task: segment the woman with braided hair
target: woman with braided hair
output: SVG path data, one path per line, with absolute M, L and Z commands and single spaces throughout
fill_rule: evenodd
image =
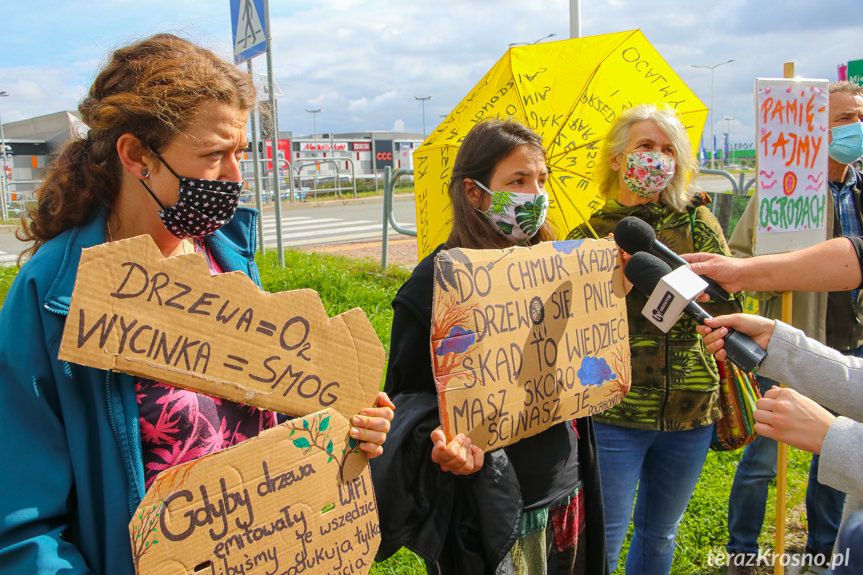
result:
M 242 441 L 277 423 L 276 414 L 136 377 L 58 361 L 58 351 L 82 249 L 147 233 L 165 256 L 203 252 L 212 274 L 240 270 L 261 286 L 254 258 L 256 211 L 237 207 L 242 177 L 238 161 L 247 145 L 246 120 L 256 98 L 251 79 L 207 50 L 175 36 L 161 34 L 115 51 L 79 108 L 90 133 L 69 143 L 55 160 L 19 238 L 34 242 L 0 312 L 0 450 L 6 463 L 0 472 L 0 573 L 134 573 L 127 526 L 148 485 L 160 471 Z M 380 454 L 393 415 L 391 402 L 382 392 L 374 405 L 351 418 L 351 434 L 371 458 Z

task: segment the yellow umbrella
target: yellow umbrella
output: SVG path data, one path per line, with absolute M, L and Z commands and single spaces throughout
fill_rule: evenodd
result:
M 678 111 L 695 152 L 707 115 L 707 108 L 683 82 L 640 32 L 636 30 L 590 37 L 509 48 L 505 54 L 414 153 L 414 165 L 418 235 L 418 254 L 421 259 L 447 238 L 451 225 L 451 212 L 447 189 L 458 146 L 471 127 L 481 120 L 494 117 L 515 119 L 529 126 L 542 137 L 551 173 L 547 186 L 552 201 L 549 217 L 563 236 L 601 206 L 598 186 L 591 178 L 601 142 L 617 115 L 628 108 L 641 103 L 663 103 Z

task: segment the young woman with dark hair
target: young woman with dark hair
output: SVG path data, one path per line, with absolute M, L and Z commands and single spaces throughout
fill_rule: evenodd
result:
M 378 499 L 382 538 L 379 558 L 387 557 L 403 545 L 422 555 L 429 573 L 474 574 L 547 574 L 606 573 L 603 517 L 592 425 L 589 418 L 566 422 L 504 448 L 486 454 L 461 433 L 448 443 L 440 426 L 430 350 L 434 258 L 441 250 L 453 248 L 496 249 L 533 245 L 554 236 L 545 215 L 549 201 L 544 187 L 549 174 L 541 141 L 535 133 L 515 121 L 492 120 L 477 124 L 467 134 L 456 157 L 449 188 L 453 214 L 452 230 L 446 242 L 421 261 L 395 298 L 392 340 L 385 389 L 398 407 L 386 453 L 371 464 Z M 493 201 L 503 194 L 508 194 L 510 202 Z M 516 219 L 516 212 L 532 217 Z

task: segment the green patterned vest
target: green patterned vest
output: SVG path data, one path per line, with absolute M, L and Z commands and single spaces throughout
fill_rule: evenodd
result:
M 648 298 L 636 289 L 632 289 L 626 298 L 632 361 L 632 388 L 620 404 L 594 417 L 595 421 L 626 427 L 655 430 L 687 430 L 710 425 L 720 417 L 718 402 L 718 375 L 714 358 L 707 353 L 695 329 L 697 324 L 685 314 L 666 335 L 640 313 Z M 675 212 L 658 203 L 626 207 L 611 199 L 590 218 L 590 224 L 600 237 L 610 234 L 621 219 L 628 216 L 636 216 L 651 225 L 656 231 L 658 240 L 677 253 L 708 252 L 730 255 L 721 227 L 711 212 L 702 204 L 683 213 Z M 738 300 L 734 298 L 727 301 L 699 304 L 712 315 L 719 315 L 741 311 Z M 570 231 L 568 239 L 594 237 L 588 227 L 583 225 Z

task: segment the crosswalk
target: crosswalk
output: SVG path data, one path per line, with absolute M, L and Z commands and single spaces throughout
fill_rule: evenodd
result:
M 283 244 L 287 247 L 295 247 L 346 242 L 378 238 L 382 237 L 382 224 L 369 220 L 350 220 L 328 217 L 292 216 L 282 218 Z M 277 243 L 275 215 L 266 213 L 263 217 L 264 245 L 275 247 Z M 16 265 L 18 255 L 0 250 L 0 267 Z M 401 227 L 416 231 L 416 225 L 399 223 Z M 389 232 L 392 238 L 399 234 L 390 225 Z
M 382 234 L 382 224 L 368 220 L 346 220 L 338 218 L 316 218 L 309 216 L 282 217 L 282 238 L 285 246 L 300 246 L 344 242 L 373 238 L 380 238 Z M 275 216 L 267 213 L 263 218 L 264 244 L 275 246 L 277 242 L 277 234 Z M 415 230 L 416 224 L 399 224 L 404 228 Z M 390 234 L 396 233 L 390 225 Z

